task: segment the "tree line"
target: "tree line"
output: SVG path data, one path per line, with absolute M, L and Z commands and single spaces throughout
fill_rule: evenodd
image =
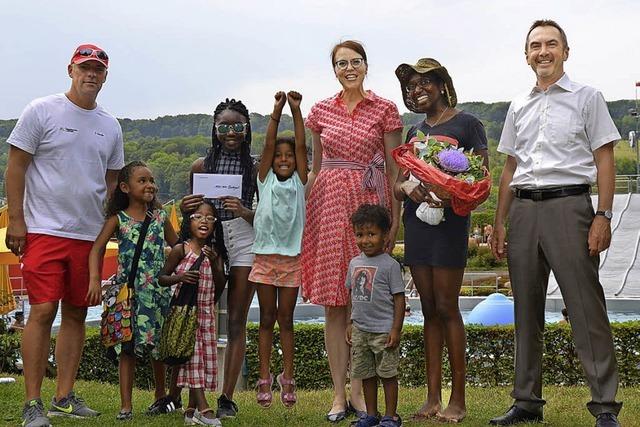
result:
M 160 197 L 162 201 L 180 198 L 189 191 L 189 172 L 192 162 L 199 157 L 204 156 L 211 145 L 212 115 L 204 114 L 185 114 L 187 115 L 165 116 L 154 119 L 119 119 L 124 135 L 126 161 L 145 160 L 153 170 L 160 189 Z M 504 122 L 509 103 L 505 102 L 488 103 L 478 102 L 458 104 L 459 108 L 477 116 L 484 123 L 488 138 L 492 178 L 496 185 L 504 162 L 504 156 L 497 154 L 497 145 Z M 636 118 L 631 115 L 629 110 L 636 105 L 633 100 L 622 100 L 607 103 L 613 119 L 623 138 L 627 137 L 629 131 L 636 128 Z M 252 154 L 259 156 L 264 145 L 264 136 L 269 116 L 251 112 L 250 117 L 253 137 Z M 8 146 L 5 141 L 18 120 L 0 120 L 0 171 L 6 169 Z M 635 174 L 635 161 L 627 158 L 617 161 L 617 174 Z M 293 136 L 293 122 L 291 117 L 285 114 L 281 118 L 279 129 L 283 135 Z M 405 113 L 402 117 L 406 132 L 410 126 L 422 119 L 424 115 Z M 495 205 L 496 194 L 492 194 L 485 208 L 491 210 Z M 307 133 L 307 143 L 310 151 L 311 138 Z M 0 196 L 4 197 L 4 184 L 0 188 Z

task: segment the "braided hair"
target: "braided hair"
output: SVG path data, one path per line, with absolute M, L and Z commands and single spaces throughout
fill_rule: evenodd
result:
M 224 243 L 223 230 L 222 225 L 218 217 L 218 213 L 216 207 L 212 204 L 210 200 L 205 199 L 203 203 L 209 205 L 214 213 L 214 215 L 217 219 L 214 226 L 214 231 L 211 235 L 207 237 L 205 244 L 214 248 L 218 254 L 223 260 L 228 261 L 228 254 Z M 184 242 L 192 238 L 191 231 L 191 217 L 192 212 L 187 213 L 183 213 L 183 216 L 179 232 L 179 241 Z
M 216 173 L 218 162 L 222 148 L 222 144 L 218 138 L 216 132 L 216 119 L 223 111 L 228 110 L 234 111 L 246 118 L 247 124 L 245 138 L 241 145 L 240 154 L 240 159 L 243 171 L 242 188 L 242 200 L 248 199 L 250 195 L 248 194 L 251 182 L 253 182 L 253 170 L 254 166 L 250 151 L 252 138 L 249 111 L 241 101 L 227 98 L 225 101 L 218 104 L 214 112 L 212 130 L 212 146 L 207 152 L 204 162 L 204 169 L 206 173 Z
M 127 209 L 129 205 L 129 196 L 120 189 L 120 184 L 122 183 L 129 184 L 129 181 L 136 167 L 149 167 L 144 161 L 132 161 L 123 167 L 119 172 L 115 189 L 106 206 L 106 217 L 117 215 L 119 212 Z M 161 205 L 157 199 L 157 191 L 153 199 L 149 204 L 149 208 L 157 209 L 161 208 Z

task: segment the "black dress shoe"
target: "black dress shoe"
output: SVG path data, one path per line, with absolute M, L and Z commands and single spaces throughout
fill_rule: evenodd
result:
M 596 427 L 620 427 L 620 425 L 615 414 L 609 413 L 602 413 L 597 416 L 596 421 Z
M 542 422 L 543 418 L 542 411 L 536 412 L 536 413 L 528 411 L 513 405 L 505 414 L 499 417 L 494 418 L 489 421 L 489 425 L 498 425 L 502 426 L 507 425 L 512 425 L 520 423 L 531 422 Z

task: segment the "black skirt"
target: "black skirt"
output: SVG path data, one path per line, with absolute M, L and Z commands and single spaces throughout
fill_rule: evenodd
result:
M 444 208 L 444 219 L 440 224 L 433 226 L 426 223 L 417 218 L 415 214 L 418 204 L 407 198 L 404 205 L 403 221 L 404 225 L 405 256 L 404 263 L 410 266 L 429 266 L 455 268 L 465 268 L 467 260 L 468 239 L 470 220 L 470 216 L 460 216 L 455 214 L 451 208 Z

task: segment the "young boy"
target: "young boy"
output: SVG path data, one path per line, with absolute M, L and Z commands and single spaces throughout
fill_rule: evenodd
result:
M 399 344 L 405 310 L 404 287 L 399 263 L 383 251 L 390 228 L 390 219 L 387 209 L 377 205 L 364 204 L 360 206 L 351 218 L 357 244 L 362 253 L 351 260 L 345 284 L 351 293 L 351 321 L 346 332 L 346 340 L 352 346 L 351 365 L 351 378 L 363 379 L 363 384 L 367 413 L 358 420 L 356 427 L 382 426 L 387 427 L 396 427 L 402 424 L 401 418 L 397 415 L 398 386 L 397 375 L 399 359 Z M 382 380 L 385 396 L 385 415 L 381 420 L 378 416 L 377 401 L 378 378 Z

